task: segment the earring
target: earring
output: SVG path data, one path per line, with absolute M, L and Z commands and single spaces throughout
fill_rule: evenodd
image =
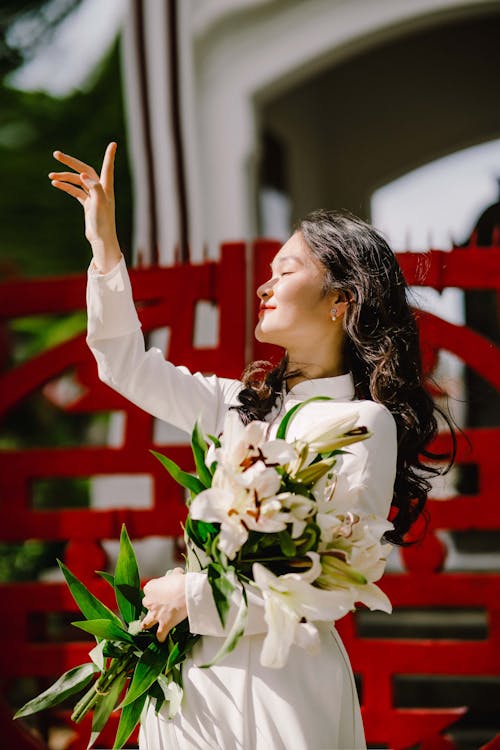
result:
M 337 307 L 336 309 L 335 307 L 331 309 L 331 319 L 332 321 L 336 321 L 337 317 Z

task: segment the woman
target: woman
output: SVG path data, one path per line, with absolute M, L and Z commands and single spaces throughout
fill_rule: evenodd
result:
M 77 199 L 84 207 L 86 236 L 94 251 L 88 283 L 88 343 L 96 358 L 101 379 L 149 412 L 189 432 L 199 417 L 206 433 L 219 434 L 228 409 L 237 409 L 244 423 L 257 418 L 269 422 L 269 436 L 273 438 L 283 414 L 294 405 L 318 394 L 333 400 L 309 403 L 291 422 L 289 438 L 304 434 L 318 417 L 330 413 L 333 419 L 356 408 L 360 423 L 374 433 L 369 440 L 352 445 L 338 461 L 336 495 L 348 499 L 351 509 L 393 519 L 395 528 L 385 534 L 388 540 L 399 544 L 423 507 L 429 487 L 428 476 L 438 472 L 422 465 L 419 458 L 437 429 L 431 398 L 423 391 L 417 330 L 406 299 L 407 286 L 388 243 L 368 224 L 345 212 L 318 211 L 307 217 L 274 257 L 269 280 L 256 290 L 261 302 L 256 338 L 285 348 L 286 358 L 274 369 L 257 362 L 247 368 L 242 382 L 190 373 L 165 361 L 159 349 L 145 350 L 124 261 L 117 240 L 114 216 L 113 167 L 116 144 L 108 145 L 100 177 L 90 166 L 58 151 L 53 156 L 72 170 L 48 174 L 54 186 Z M 284 669 L 263 668 L 258 661 L 266 628 L 261 598 L 249 592 L 249 619 L 245 634 L 231 654 L 211 669 L 200 669 L 219 649 L 222 630 L 205 573 L 188 558 L 188 573 L 180 569 L 146 584 L 144 604 L 149 609 L 143 627 L 158 625 L 158 638 L 163 641 L 172 627 L 188 616 L 191 631 L 203 635 L 184 667 L 184 696 L 181 710 L 171 721 L 163 709 L 157 717 L 151 708 L 141 727 L 140 746 L 143 750 L 174 748 L 206 750 L 323 750 L 365 748 L 365 740 L 352 672 L 344 649 L 334 627 L 320 622 L 321 652 L 314 656 L 293 645 Z M 235 594 L 226 629 L 239 604 Z

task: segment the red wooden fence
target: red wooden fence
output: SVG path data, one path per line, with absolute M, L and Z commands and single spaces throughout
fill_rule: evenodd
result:
M 98 381 L 95 365 L 81 334 L 2 373 L 0 380 L 0 411 L 3 415 L 39 391 L 51 399 L 51 382 L 70 370 L 80 389 L 73 400 L 61 406 L 68 414 L 123 411 L 126 419 L 123 444 L 119 447 L 93 446 L 0 450 L 0 541 L 14 543 L 27 539 L 66 540 L 65 563 L 111 605 L 108 587 L 92 572 L 107 565 L 101 540 L 117 538 L 124 521 L 133 540 L 159 534 L 177 536 L 185 511 L 181 492 L 150 454 L 148 448 L 167 449 L 153 442 L 153 419 Z M 399 676 L 434 675 L 481 676 L 500 675 L 500 573 L 446 572 L 442 570 L 447 551 L 436 533 L 440 530 L 500 529 L 500 508 L 496 498 L 500 475 L 497 454 L 499 428 L 469 429 L 459 439 L 458 463 L 477 464 L 479 475 L 479 494 L 430 501 L 431 524 L 424 542 L 404 552 L 405 572 L 387 574 L 381 583 L 396 608 L 475 607 L 487 611 L 488 635 L 480 640 L 368 638 L 360 635 L 356 617 L 345 618 L 338 625 L 362 684 L 362 707 L 368 742 L 406 749 L 418 743 L 423 750 L 456 748 L 446 732 L 468 707 L 405 708 L 395 705 L 395 684 Z M 249 257 L 242 242 L 223 246 L 221 262 L 131 271 L 132 281 L 144 332 L 170 325 L 169 358 L 177 364 L 230 377 L 239 377 L 248 354 L 253 358 L 269 356 L 269 350 L 255 342 L 249 349 L 247 312 L 256 320 L 256 305 L 247 303 L 249 283 L 253 289 L 267 277 L 269 260 L 280 245 L 260 240 Z M 59 644 L 34 635 L 33 623 L 54 612 L 74 612 L 74 604 L 64 584 L 32 582 L 0 585 L 0 612 L 4 642 L 0 651 L 0 671 L 6 689 L 21 677 L 51 678 L 87 659 L 88 643 L 76 640 Z M 113 508 L 104 510 L 78 509 L 37 510 L 32 507 L 33 483 L 41 479 L 122 474 L 149 474 L 153 481 L 153 503 L 148 509 Z M 422 255 L 407 252 L 398 256 L 409 283 L 441 288 L 492 289 L 500 293 L 500 249 L 471 247 L 450 252 L 430 251 L 422 267 Z M 45 313 L 66 313 L 84 308 L 84 276 L 14 281 L 0 285 L 0 317 L 6 325 L 13 318 Z M 424 363 L 431 372 L 439 349 L 450 350 L 499 390 L 500 386 L 499 352 L 495 345 L 476 332 L 423 313 L 419 317 L 422 333 Z M 214 348 L 200 349 L 193 346 L 195 306 L 200 299 L 216 302 L 220 313 L 219 342 Z M 191 452 L 184 446 L 168 446 L 168 455 L 189 469 Z M 78 729 L 71 750 L 85 747 L 90 727 L 84 722 Z M 113 727 L 102 735 L 101 746 L 112 745 Z M 5 711 L 0 736 L 13 731 Z M 9 747 L 32 746 L 18 734 Z M 57 717 L 67 722 L 67 714 L 59 711 Z

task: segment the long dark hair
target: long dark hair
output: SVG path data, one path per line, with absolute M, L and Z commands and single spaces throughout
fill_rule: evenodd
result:
M 386 406 L 392 414 L 397 425 L 398 445 L 397 465 L 391 516 L 395 527 L 385 538 L 395 544 L 406 544 L 405 535 L 423 510 L 431 485 L 430 478 L 444 472 L 442 468 L 425 463 L 425 459 L 443 460 L 446 456 L 430 453 L 427 446 L 438 431 L 436 412 L 440 412 L 450 428 L 453 446 L 447 469 L 452 465 L 455 454 L 455 435 L 450 419 L 437 408 L 428 392 L 424 389 L 418 332 L 415 318 L 408 302 L 408 287 L 393 252 L 383 237 L 369 224 L 345 210 L 317 210 L 306 216 L 297 226 L 308 248 L 325 269 L 324 294 L 336 291 L 353 302 L 347 305 L 344 320 L 345 339 L 344 362 L 353 375 L 357 398 L 374 400 Z M 290 371 L 286 354 L 276 367 L 261 361 L 250 364 L 243 374 L 244 387 L 239 395 L 240 404 L 237 408 L 243 421 L 263 419 L 282 396 L 284 382 L 298 373 Z

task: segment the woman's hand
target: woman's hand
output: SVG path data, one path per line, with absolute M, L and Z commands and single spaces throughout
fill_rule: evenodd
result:
M 103 161 L 100 175 L 89 165 L 73 157 L 58 151 L 54 151 L 54 157 L 60 162 L 75 171 L 50 172 L 49 176 L 53 186 L 77 199 L 83 205 L 85 218 L 85 234 L 92 247 L 95 264 L 102 274 L 110 270 L 119 262 L 121 255 L 117 237 L 115 220 L 114 177 L 114 160 L 117 144 L 113 142 L 107 146 Z
M 187 617 L 187 610 L 185 592 L 185 576 L 182 568 L 176 568 L 160 578 L 150 580 L 144 587 L 143 605 L 147 608 L 148 612 L 142 622 L 142 628 L 147 629 L 158 623 L 157 637 L 159 641 L 164 642 L 169 631 Z

